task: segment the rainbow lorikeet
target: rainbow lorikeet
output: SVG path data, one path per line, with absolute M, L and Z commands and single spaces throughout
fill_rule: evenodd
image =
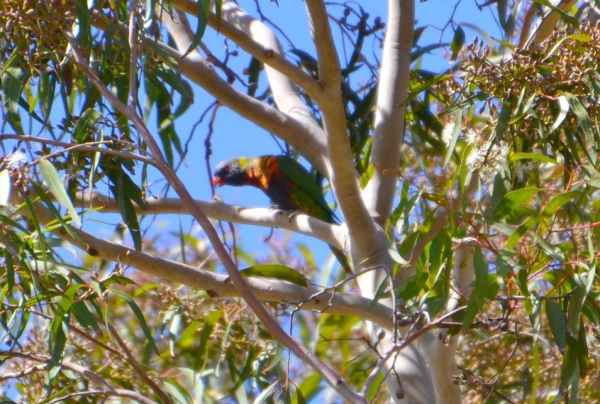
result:
M 300 211 L 328 223 L 338 223 L 337 218 L 325 200 L 321 190 L 307 170 L 294 159 L 284 155 L 267 155 L 253 158 L 234 158 L 221 162 L 216 166 L 212 182 L 215 187 L 226 185 L 239 186 L 251 185 L 258 188 L 264 192 L 279 209 L 290 211 Z M 342 251 L 334 247 L 330 246 L 333 253 L 347 272 L 351 274 L 352 270 L 346 257 Z

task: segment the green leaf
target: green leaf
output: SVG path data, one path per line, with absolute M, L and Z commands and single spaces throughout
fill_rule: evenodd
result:
M 561 15 L 562 18 L 568 23 L 572 25 L 577 28 L 579 27 L 579 23 L 576 18 L 566 13 L 566 12 L 559 8 L 553 5 L 550 1 L 551 0 L 533 0 L 533 2 L 540 4 L 549 8 Z
M 512 258 L 516 253 L 507 249 L 502 249 L 496 258 L 497 275 L 497 280 L 499 284 L 503 291 L 506 291 L 506 280 L 509 273 L 512 267 Z
M 562 310 L 559 304 L 549 297 L 545 302 L 546 304 L 546 314 L 552 334 L 555 340 L 558 347 L 560 348 L 561 352 L 564 350 L 566 344 L 567 330 L 567 324 L 564 312 Z
M 70 217 L 77 225 L 81 226 L 81 221 L 76 210 L 67 194 L 57 171 L 51 162 L 45 159 L 41 159 L 39 163 L 41 171 L 47 185 L 59 204 L 66 208 Z
M 515 247 L 516 245 L 521 239 L 525 233 L 538 224 L 540 220 L 540 216 L 536 216 L 529 219 L 522 225 L 517 228 L 510 236 L 505 247 L 509 250 Z
M 576 34 L 565 37 L 564 37 L 557 42 L 550 50 L 542 61 L 543 62 L 550 58 L 555 51 L 559 48 L 560 48 L 564 41 L 571 39 L 579 40 L 583 42 L 588 42 L 592 39 L 589 35 L 585 34 Z
M 536 160 L 549 163 L 556 165 L 560 165 L 557 161 L 551 158 L 541 154 L 533 153 L 514 153 L 510 155 L 510 160 L 514 161 L 518 160 L 527 159 Z
M 504 47 L 512 51 L 514 51 L 515 47 L 514 45 L 508 42 L 492 37 L 490 38 Z
M 457 59 L 459 53 L 463 46 L 465 42 L 465 32 L 459 24 L 454 33 L 454 35 L 450 45 L 452 51 L 452 55 L 450 60 L 453 61 Z
M 194 95 L 193 90 L 188 82 L 184 79 L 180 73 L 171 69 L 165 68 L 161 65 L 154 68 L 149 72 L 153 73 L 148 75 L 149 78 L 154 78 L 154 74 L 160 78 L 174 90 L 181 95 L 181 97 L 190 104 L 194 102 Z M 168 91 L 165 93 L 161 92 L 168 98 L 172 98 L 171 97 Z M 153 84 L 157 85 L 157 80 L 153 80 Z
M 446 167 L 449 161 L 452 156 L 460 132 L 462 121 L 462 109 L 456 112 L 452 137 L 448 148 L 446 156 L 444 160 L 443 167 Z
M 506 194 L 498 204 L 492 215 L 492 219 L 494 222 L 501 219 L 507 215 L 524 201 L 528 198 L 535 194 L 545 190 L 542 188 L 525 188 L 513 191 Z
M 443 48 L 450 45 L 450 43 L 436 43 L 424 46 L 420 46 L 413 50 L 411 54 L 411 62 L 413 62 L 423 55 L 440 48 Z
M 483 101 L 489 98 L 489 94 L 484 92 L 479 92 L 465 100 L 460 101 L 459 103 L 455 105 L 440 113 L 439 116 L 444 116 L 456 111 L 456 110 L 474 106 L 481 101 Z
M 468 303 L 467 308 L 463 317 L 463 322 L 461 330 L 463 334 L 469 331 L 471 325 L 476 317 L 479 310 L 479 305 L 474 295 L 472 295 Z
M 578 349 L 578 360 L 580 372 L 580 376 L 586 374 L 589 369 L 590 361 L 586 331 L 585 327 L 583 323 L 583 318 L 581 318 L 580 321 L 579 333 L 578 338 L 579 342 Z
M 4 169 L 4 170 L 0 171 L 0 206 L 7 206 L 10 199 L 10 194 L 12 185 L 12 181 L 8 170 Z
M 389 286 L 389 277 L 385 277 L 379 286 L 370 304 L 369 309 L 371 311 L 382 298 L 385 298 L 390 296 L 390 294 L 388 290 Z M 401 284 L 396 286 L 401 286 L 402 284 L 401 282 Z
M 196 48 L 203 36 L 208 22 L 210 5 L 210 0 L 198 0 L 197 4 L 198 8 L 196 16 L 197 18 L 197 27 L 192 41 L 189 47 L 186 51 L 182 57 L 185 57 Z
M 571 335 L 567 334 L 567 343 L 565 351 L 563 358 L 561 373 L 561 382 L 560 387 L 561 391 L 565 391 L 570 384 L 574 376 L 579 373 L 578 370 L 578 363 L 577 359 L 578 355 L 578 341 Z
M 170 313 L 174 313 L 171 317 L 169 327 L 167 331 L 167 337 L 169 344 L 169 349 L 171 357 L 175 359 L 175 347 L 181 328 L 182 323 L 184 319 L 181 310 L 175 310 L 175 312 L 171 311 Z
M 17 134 L 24 134 L 19 111 L 19 105 L 22 89 L 26 76 L 23 70 L 19 67 L 8 67 L 3 70 L 2 77 L 2 86 L 4 110 L 6 114 L 7 121 L 15 131 Z
M 77 121 L 73 130 L 73 138 L 74 142 L 79 144 L 84 142 L 90 133 L 96 132 L 96 122 L 103 117 L 99 112 L 94 109 L 90 108 L 85 111 Z
M 55 74 L 43 73 L 40 76 L 40 82 L 39 93 L 42 115 L 43 113 L 45 120 L 46 124 L 50 119 L 50 115 L 55 97 L 55 92 L 56 78 Z
M 280 386 L 280 382 L 281 381 L 277 380 L 271 384 L 258 395 L 255 399 L 253 403 L 254 404 L 263 404 L 267 403 L 269 398 L 275 393 Z
M 237 390 L 245 383 L 246 383 L 252 372 L 254 366 L 257 359 L 255 350 L 252 345 L 247 353 L 246 360 L 242 369 L 234 386 L 229 390 L 232 395 Z
M 473 144 L 469 144 L 464 149 L 461 159 L 459 173 L 459 184 L 461 192 L 464 192 L 467 185 L 467 177 L 470 172 L 469 167 L 467 162 L 469 154 L 470 154 L 474 146 Z
M 8 294 L 12 293 L 12 290 L 14 286 L 15 275 L 12 257 L 8 250 L 4 248 L 0 248 L 5 260 L 5 264 L 7 272 L 6 274 L 7 288 Z M 3 302 L 3 298 L 1 301 L 0 302 Z
M 504 133 L 508 127 L 511 116 L 512 110 L 512 106 L 509 98 L 507 97 L 503 102 L 498 120 L 494 132 L 490 139 L 490 143 L 494 139 L 503 139 Z
M 197 342 L 197 337 L 196 333 L 198 329 L 202 326 L 202 322 L 198 320 L 194 320 L 194 321 L 190 323 L 188 327 L 181 333 L 177 341 L 177 345 L 182 348 L 190 348 L 193 344 Z
M 591 39 L 590 35 L 586 34 L 573 34 L 566 37 L 569 39 L 574 39 L 578 41 L 586 43 L 591 41 Z
M 585 299 L 585 292 L 580 288 L 576 288 L 573 292 L 569 300 L 567 311 L 567 321 L 568 327 L 570 331 L 573 335 L 577 335 L 579 330 L 581 310 Z
M 569 103 L 567 98 L 563 95 L 562 95 L 557 98 L 557 99 L 559 106 L 559 113 L 556 118 L 553 124 L 548 133 L 551 133 L 555 131 L 561 124 L 564 120 L 569 110 Z
M 129 306 L 137 319 L 148 342 L 149 346 L 153 349 L 156 354 L 160 354 L 158 349 L 153 338 L 151 331 L 146 322 L 142 312 L 138 306 L 132 298 L 127 294 L 117 289 L 113 288 L 109 288 L 110 291 L 114 293 L 126 302 Z
M 421 80 L 417 82 L 414 86 L 410 88 L 410 91 L 405 101 L 407 103 L 416 98 L 419 94 L 437 84 L 452 76 L 448 74 L 438 74 L 429 79 L 421 81 Z
M 205 319 L 203 328 L 200 334 L 199 341 L 199 345 L 197 351 L 196 357 L 196 361 L 193 368 L 197 371 L 203 370 L 206 363 L 207 354 L 207 348 L 212 345 L 209 341 L 212 335 L 213 331 L 221 317 L 223 313 L 223 309 L 219 309 L 214 311 L 207 315 Z
M 362 190 L 363 189 L 364 190 L 371 178 L 372 178 L 375 171 L 375 165 L 373 164 L 369 164 L 368 166 L 362 175 L 361 175 L 359 183 Z
M 76 319 L 82 327 L 86 328 L 89 327 L 95 330 L 100 330 L 97 323 L 96 318 L 90 311 L 84 301 L 80 301 L 72 304 L 72 312 Z
M 590 144 L 594 144 L 594 138 L 592 130 L 592 122 L 585 108 L 576 96 L 572 94 L 565 92 L 564 95 L 567 99 L 572 111 L 576 115 L 583 130 Z
M 556 261 L 563 262 L 565 261 L 564 253 L 558 247 L 551 244 L 538 234 L 534 234 L 536 241 L 539 245 L 544 253 L 551 259 Z
M 136 203 L 140 208 L 145 209 L 149 208 L 148 202 L 144 198 L 143 192 L 141 188 L 132 180 L 130 176 L 125 173 L 121 168 L 116 174 L 114 171 L 109 171 L 107 174 L 113 184 L 118 186 L 120 180 L 123 184 L 119 187 L 129 199 Z
M 488 280 L 489 270 L 487 261 L 482 252 L 480 247 L 476 247 L 474 251 L 473 264 L 475 272 L 475 285 L 470 298 L 463 320 L 461 332 L 464 333 L 469 330 L 472 323 L 483 304 L 485 300 L 487 287 L 488 287 Z
M 64 219 L 44 190 L 41 186 L 33 182 L 32 185 L 37 194 L 44 204 L 50 211 L 55 218 L 60 224 L 63 228 L 73 239 L 82 244 L 86 243 L 78 236 Z M 54 225 L 54 221 L 49 223 L 47 223 L 44 229 L 45 230 Z
M 490 207 L 490 211 L 493 212 L 498 204 L 507 193 L 507 185 L 501 175 L 496 175 L 494 178 L 494 183 L 490 190 L 491 196 L 492 194 L 492 199 Z
M 473 261 L 474 265 L 475 275 L 475 285 L 473 293 L 482 304 L 483 302 L 487 286 L 488 286 L 488 280 L 489 270 L 487 261 L 485 257 L 482 252 L 480 247 L 476 247 L 474 253 Z
M 125 174 L 120 170 L 117 176 L 117 186 L 109 186 L 116 198 L 120 213 L 123 220 L 128 229 L 133 241 L 136 250 L 140 251 L 142 247 L 141 233 L 134 206 L 124 191 L 122 178 Z
M 62 360 L 64 349 L 67 339 L 63 326 L 68 328 L 69 322 L 69 318 L 75 294 L 83 285 L 79 284 L 77 285 L 72 285 L 64 294 L 56 308 L 50 327 L 52 352 L 51 366 L 59 366 Z
M 541 302 L 538 295 L 536 291 L 534 291 L 524 300 L 526 310 L 528 312 L 533 330 L 533 343 L 536 344 L 537 340 L 541 327 Z
M 570 201 L 575 201 L 584 194 L 580 191 L 570 191 L 568 192 L 559 194 L 553 197 L 551 201 L 546 205 L 542 212 L 542 216 L 546 219 L 552 218 L 559 208 L 560 208 Z
M 305 277 L 297 271 L 289 267 L 282 265 L 273 265 L 265 264 L 263 265 L 257 265 L 243 269 L 239 271 L 242 277 L 264 277 L 277 279 L 287 281 L 303 287 L 309 287 Z M 226 281 L 230 280 L 228 277 Z

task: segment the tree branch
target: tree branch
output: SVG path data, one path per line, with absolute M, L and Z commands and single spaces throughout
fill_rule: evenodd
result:
M 134 110 L 121 102 L 104 84 L 90 67 L 80 49 L 77 41 L 69 31 L 64 33 L 71 46 L 76 63 L 85 73 L 103 96 L 120 112 L 130 120 L 154 156 L 160 164 L 160 171 L 179 196 L 194 218 L 204 230 L 217 255 L 222 262 L 234 286 L 262 323 L 265 328 L 276 340 L 289 349 L 301 360 L 310 366 L 325 379 L 325 381 L 349 402 L 362 403 L 366 401 L 357 393 L 330 368 L 306 348 L 285 332 L 280 325 L 270 314 L 256 297 L 242 277 L 221 241 L 216 231 L 208 219 L 194 201 L 190 193 L 167 163 L 158 145 L 141 118 L 136 114 Z
M 70 237 L 61 227 L 51 231 L 54 235 L 71 243 L 96 258 L 131 266 L 145 273 L 197 289 L 207 291 L 212 298 L 240 297 L 239 293 L 225 275 L 218 274 L 188 265 L 149 255 L 93 235 L 70 225 L 71 231 L 78 236 L 83 243 Z M 386 329 L 393 329 L 392 310 L 383 304 L 379 303 L 372 307 L 372 300 L 361 296 L 326 292 L 311 298 L 311 292 L 303 287 L 289 283 L 265 278 L 256 277 L 245 279 L 252 290 L 260 300 L 301 306 L 301 310 L 311 310 L 322 311 L 326 309 L 330 313 L 358 317 L 364 320 L 373 322 Z M 33 202 L 36 218 L 45 225 L 55 220 L 51 212 L 40 202 Z M 16 193 L 10 197 L 12 205 L 21 205 L 24 200 Z M 30 217 L 30 213 L 22 210 L 20 214 Z
M 173 403 L 169 396 L 150 378 L 142 368 L 138 362 L 133 356 L 124 342 L 120 337 L 116 329 L 109 323 L 107 323 L 108 330 L 112 336 L 124 353 L 127 361 L 132 368 L 133 368 L 135 372 L 152 391 L 161 399 L 163 403 L 167 404 L 171 404 Z
M 248 14 L 233 2 L 225 2 L 221 10 L 221 18 L 219 22 L 214 12 L 210 13 L 208 25 L 216 31 L 235 42 L 242 49 L 265 64 L 268 77 L 274 93 L 274 97 L 281 112 L 290 113 L 295 109 L 283 107 L 290 101 L 285 99 L 281 104 L 278 100 L 284 90 L 292 91 L 299 103 L 293 106 L 302 109 L 301 115 L 305 115 L 315 122 L 311 112 L 301 100 L 294 86 L 289 84 L 290 81 L 302 88 L 313 100 L 322 96 L 322 92 L 318 82 L 294 64 L 286 59 L 282 45 L 268 26 Z M 175 8 L 192 15 L 197 14 L 198 4 L 193 0 L 174 0 L 173 4 Z M 274 86 L 274 82 L 278 82 L 280 79 L 289 82 Z M 273 77 L 277 77 L 274 81 Z
M 460 387 L 452 382 L 452 377 L 458 373 L 458 367 L 456 363 L 456 351 L 458 344 L 458 336 L 449 336 L 446 330 L 437 330 L 428 333 L 419 340 L 418 346 L 421 353 L 425 358 L 429 365 L 438 401 L 450 404 L 460 404 L 462 400 Z M 445 315 L 431 324 L 440 322 L 458 309 L 461 299 L 469 299 L 472 289 L 472 284 L 475 278 L 474 263 L 474 251 L 472 246 L 462 245 L 454 252 L 454 262 L 452 270 L 452 290 L 445 309 Z M 462 197 L 472 200 L 479 189 L 479 181 L 476 173 L 474 173 L 463 195 L 459 195 L 453 200 L 460 201 Z M 444 223 L 448 220 L 446 211 L 440 214 Z M 459 202 L 456 203 L 455 209 L 460 210 Z
M 317 238 L 339 249 L 344 249 L 345 230 L 342 226 L 326 223 L 304 214 L 298 214 L 290 215 L 285 211 L 262 208 L 251 208 L 229 205 L 216 201 L 211 202 L 196 200 L 193 202 L 201 208 L 208 217 L 216 220 L 267 227 L 281 228 Z M 174 214 L 189 215 L 190 213 L 179 198 L 153 198 L 148 200 L 148 209 L 143 209 L 136 205 L 134 207 L 138 215 Z M 83 192 L 76 195 L 76 201 L 81 206 L 99 209 L 99 213 L 119 213 L 118 203 L 114 198 L 97 192 Z
M 305 110 L 296 103 L 281 102 L 284 106 L 290 109 L 287 114 L 271 107 L 237 90 L 221 78 L 213 68 L 211 64 L 204 60 L 197 50 L 193 50 L 184 58 L 182 52 L 187 50 L 193 39 L 178 19 L 163 12 L 162 21 L 167 28 L 177 44 L 179 52 L 161 43 L 155 44 L 169 53 L 172 57 L 178 61 L 184 75 L 212 95 L 221 103 L 247 119 L 279 137 L 289 144 L 312 163 L 323 174 L 328 176 L 325 142 L 322 129 L 316 125 L 312 116 L 306 114 Z
M 114 389 L 99 375 L 86 367 L 70 362 L 64 361 L 60 363 L 62 367 L 76 373 L 78 373 L 94 382 L 104 390 L 98 391 L 79 392 L 69 396 L 93 395 L 108 396 L 117 396 L 130 398 L 144 404 L 156 404 L 155 402 L 146 398 L 140 394 L 134 391 L 122 389 Z M 0 357 L 19 358 L 29 361 L 35 361 L 44 363 L 43 367 L 34 366 L 28 369 L 32 371 L 45 369 L 50 361 L 50 358 L 38 355 L 14 352 L 10 351 L 0 351 Z M 53 403 L 65 402 L 65 396 L 50 402 Z M 19 372 L 19 374 L 13 374 L 18 377 L 22 373 L 29 373 L 27 372 Z
M 407 95 L 410 70 L 413 32 L 414 28 L 414 0 L 388 0 L 389 13 L 388 26 L 385 38 L 381 71 L 378 88 L 377 105 L 370 162 L 375 166 L 375 172 L 363 193 L 363 197 L 371 215 L 380 226 L 384 226 L 385 222 L 391 213 L 393 201 L 396 191 L 397 178 L 396 174 L 400 160 L 401 144 L 404 132 L 405 103 Z
M 353 156 L 349 144 L 345 113 L 341 97 L 340 66 L 336 48 L 333 39 L 325 6 L 322 0 L 307 0 L 306 4 L 313 37 L 318 57 L 319 80 L 325 96 L 326 102 L 317 102 L 322 113 L 325 128 L 327 135 L 327 153 L 331 162 L 330 181 L 339 205 L 347 224 L 352 245 L 352 254 L 354 261 L 362 264 L 363 260 L 382 250 L 382 241 L 362 199 L 353 164 Z
M 526 49 L 533 49 L 540 44 L 551 35 L 561 16 L 557 11 L 549 10 L 543 17 L 539 19 L 536 25 L 532 31 L 531 35 L 525 46 Z M 565 11 L 577 3 L 577 0 L 556 0 L 550 2 L 558 8 Z

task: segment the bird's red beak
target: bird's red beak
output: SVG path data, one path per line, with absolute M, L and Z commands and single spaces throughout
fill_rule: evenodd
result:
M 220 177 L 218 176 L 214 176 L 212 180 L 212 185 L 215 187 L 217 187 L 225 185 L 225 181 Z

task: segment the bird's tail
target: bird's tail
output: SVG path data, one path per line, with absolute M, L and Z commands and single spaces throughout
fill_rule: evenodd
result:
M 343 251 L 337 248 L 330 245 L 330 249 L 341 265 L 349 275 L 353 274 L 352 266 L 351 268 L 348 258 Z

